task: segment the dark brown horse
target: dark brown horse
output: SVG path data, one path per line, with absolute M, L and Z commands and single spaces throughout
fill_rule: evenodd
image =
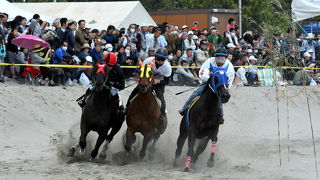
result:
M 91 131 L 96 131 L 99 135 L 95 147 L 91 153 L 91 158 L 95 159 L 98 154 L 99 149 L 103 142 L 106 141 L 106 143 L 100 155 L 100 159 L 106 159 L 106 151 L 108 147 L 108 144 L 112 141 L 114 136 L 120 129 L 124 120 L 124 116 L 118 115 L 116 114 L 116 110 L 110 92 L 110 88 L 107 84 L 108 76 L 110 69 L 106 63 L 102 64 L 98 63 L 93 67 L 92 73 L 94 88 L 91 95 L 88 97 L 86 105 L 83 107 L 80 126 L 81 132 L 79 143 L 72 147 L 69 153 L 69 156 L 74 156 L 75 151 L 80 147 L 83 153 L 86 146 L 86 138 L 87 134 Z M 110 129 L 112 129 L 110 133 L 108 133 Z
M 219 68 L 211 66 L 211 73 L 209 81 L 205 84 L 202 85 L 207 87 L 200 98 L 186 113 L 182 119 L 180 126 L 180 134 L 177 141 L 177 147 L 175 155 L 174 166 L 176 165 L 176 160 L 180 157 L 182 149 L 186 139 L 188 138 L 188 148 L 187 157 L 185 165 L 185 172 L 190 170 L 191 163 L 195 163 L 197 161 L 198 157 L 205 149 L 209 140 L 213 141 L 212 142 L 212 147 L 209 160 L 208 159 L 207 166 L 212 168 L 214 164 L 214 157 L 216 150 L 217 135 L 219 130 L 219 117 L 218 113 L 221 103 L 219 102 L 225 103 L 229 101 L 230 95 L 227 88 L 228 80 L 226 75 L 226 71 L 228 67 L 224 68 Z M 195 153 L 194 152 L 194 147 L 196 138 L 201 140 Z
M 159 101 L 153 93 L 152 84 L 153 86 L 154 79 L 152 71 L 152 67 L 154 66 L 154 60 L 150 65 L 144 64 L 139 60 L 140 70 L 138 80 L 139 84 L 134 91 L 139 91 L 136 93 L 132 92 L 132 94 L 137 94 L 132 100 L 128 108 L 127 123 L 126 141 L 125 148 L 127 152 L 131 152 L 132 146 L 136 139 L 135 133 L 140 132 L 144 136 L 142 148 L 140 152 L 140 159 L 142 159 L 145 155 L 146 148 L 148 143 L 153 139 L 153 144 L 150 150 L 153 154 L 156 143 L 160 136 L 164 131 L 156 130 L 159 123 L 160 111 L 160 106 Z M 152 158 L 152 155 L 149 157 Z

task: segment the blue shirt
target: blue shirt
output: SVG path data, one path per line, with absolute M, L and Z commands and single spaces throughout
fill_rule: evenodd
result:
M 53 64 L 60 64 L 63 59 L 63 57 L 68 53 L 65 51 L 60 47 L 61 48 L 57 49 L 54 53 L 54 59 Z

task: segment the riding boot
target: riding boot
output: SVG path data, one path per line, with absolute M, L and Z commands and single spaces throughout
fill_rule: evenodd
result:
M 117 115 L 124 114 L 124 109 L 123 105 L 119 106 L 120 102 L 119 95 L 117 94 L 114 96 L 112 96 L 112 99 L 114 103 Z
M 86 104 L 87 97 L 91 94 L 92 91 L 89 87 L 86 92 L 81 99 L 78 100 L 78 103 L 81 108 L 83 108 Z
M 224 124 L 224 120 L 223 116 L 219 116 L 219 124 Z

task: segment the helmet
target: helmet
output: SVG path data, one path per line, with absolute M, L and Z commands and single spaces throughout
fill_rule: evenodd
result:
M 107 53 L 103 58 L 107 63 L 109 65 L 115 65 L 117 62 L 117 58 L 115 54 L 113 53 Z
M 227 57 L 227 53 L 228 54 L 225 48 L 223 47 L 218 47 L 220 48 L 216 48 L 218 49 L 216 50 L 214 55 L 217 56 L 223 56 Z
M 158 49 L 155 54 L 155 58 L 158 59 L 167 59 L 168 57 L 168 53 L 166 49 L 162 48 L 160 49 Z

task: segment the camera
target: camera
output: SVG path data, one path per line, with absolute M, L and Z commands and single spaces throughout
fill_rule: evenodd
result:
M 198 21 L 194 21 L 193 23 L 194 25 L 198 25 Z

